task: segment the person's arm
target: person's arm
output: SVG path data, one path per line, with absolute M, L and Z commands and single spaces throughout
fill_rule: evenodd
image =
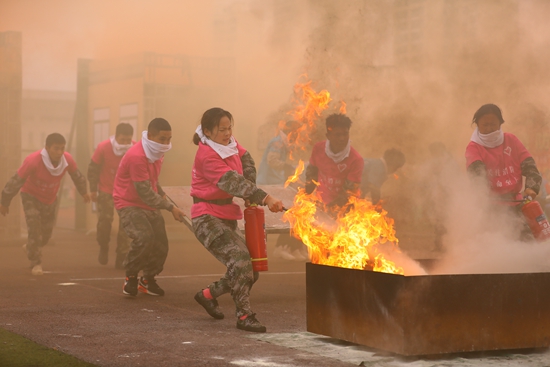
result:
M 259 188 L 252 182 L 233 170 L 232 170 L 225 173 L 219 180 L 217 184 L 217 187 L 233 196 L 249 200 L 252 204 L 265 205 L 265 200 L 268 195 L 265 191 Z
M 97 196 L 99 180 L 101 169 L 101 165 L 98 164 L 92 160 L 91 159 L 89 166 L 88 165 L 87 177 L 89 185 L 90 191 L 91 196 L 93 201 L 97 201 Z
M 309 164 L 306 170 L 306 180 L 305 189 L 307 194 L 311 194 L 315 189 L 317 185 L 312 181 L 318 181 L 318 167 L 315 166 L 311 164 Z
M 467 172 L 472 176 L 487 179 L 487 171 L 486 166 L 481 160 L 477 160 L 471 163 L 467 168 Z
M 166 194 L 159 183 L 157 183 L 157 190 L 159 195 L 164 198 L 166 197 Z
M 77 190 L 81 195 L 82 196 L 85 203 L 89 203 L 92 199 L 92 197 L 87 191 L 87 186 L 86 179 L 78 169 L 75 169 L 75 170 L 71 172 L 69 170 L 69 174 Z
M 336 197 L 329 205 L 333 205 L 344 206 L 348 201 L 349 196 L 351 195 L 355 196 L 359 196 L 360 190 L 359 191 L 360 184 L 346 179 L 343 185 L 341 190 Z
M 87 174 L 87 178 L 89 183 L 90 191 L 93 192 L 97 192 L 98 190 L 99 179 L 101 170 L 101 165 L 97 164 L 92 159 L 89 164 Z
M 254 160 L 249 152 L 247 152 L 249 151 L 245 152 L 241 158 L 241 161 L 243 169 L 243 177 L 255 184 L 256 182 L 257 173 L 256 171 L 255 164 Z
M 542 181 L 542 177 L 536 166 L 534 159 L 530 157 L 524 160 L 521 164 L 521 171 L 522 175 L 526 177 L 525 188 L 526 194 L 528 189 L 532 190 L 537 196 L 539 193 Z
M 72 172 L 68 172 L 77 190 L 83 197 L 87 196 L 87 188 L 86 179 L 78 169 L 77 169 Z
M 25 178 L 21 178 L 17 172 L 16 174 L 9 179 L 4 188 L 1 195 L 1 206 L 8 208 L 10 205 L 11 201 L 23 186 L 26 180 Z
M 133 180 L 133 184 L 136 189 L 139 196 L 144 203 L 149 206 L 156 209 L 164 209 L 168 211 L 172 212 L 174 205 L 167 200 L 162 197 L 160 193 L 155 192 L 153 189 L 150 180 L 134 182 Z M 164 191 L 161 192 L 164 193 Z

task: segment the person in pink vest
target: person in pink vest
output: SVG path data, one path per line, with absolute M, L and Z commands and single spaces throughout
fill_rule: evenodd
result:
M 196 130 L 193 141 L 198 147 L 192 170 L 191 194 L 194 203 L 191 209 L 192 223 L 196 237 L 215 258 L 228 268 L 224 276 L 196 294 L 194 299 L 206 310 L 209 315 L 217 319 L 223 319 L 224 315 L 220 309 L 216 298 L 230 292 L 236 306 L 237 329 L 256 332 L 266 332 L 266 327 L 259 322 L 251 309 L 249 295 L 252 286 L 258 278 L 259 274 L 253 271 L 250 255 L 247 249 L 244 238 L 238 233 L 237 220 L 243 218 L 240 206 L 233 202 L 234 197 L 244 198 L 246 204 L 267 205 L 270 211 L 279 212 L 283 210 L 283 203 L 256 186 L 256 170 L 253 158 L 232 136 L 233 118 L 229 112 L 219 108 L 211 108 L 202 115 L 201 123 Z
M 137 296 L 138 291 L 153 296 L 163 296 L 165 292 L 157 283 L 155 277 L 162 271 L 168 252 L 168 242 L 164 219 L 159 209 L 164 209 L 172 213 L 175 220 L 182 221 L 184 216 L 183 212 L 168 200 L 158 181 L 165 153 L 171 149 L 172 130 L 170 124 L 165 119 L 155 118 L 149 123 L 147 131 L 143 131 L 141 140 L 130 148 L 122 158 L 115 178 L 113 190 L 113 200 L 126 234 L 133 240 L 125 260 L 126 277 L 123 287 L 123 295 Z M 139 271 L 143 271 L 143 276 L 138 280 Z
M 130 124 L 126 123 L 119 123 L 116 128 L 115 135 L 99 143 L 95 150 L 88 167 L 87 177 L 89 182 L 90 190 L 92 201 L 97 203 L 98 218 L 96 239 L 100 247 L 98 258 L 99 263 L 103 265 L 107 264 L 112 223 L 114 219 L 114 204 L 112 195 L 115 176 L 123 156 L 133 143 L 132 139 L 134 130 Z M 123 262 L 129 249 L 129 240 L 121 226 L 119 220 L 119 225 L 117 237 L 117 242 L 115 266 L 118 269 L 123 269 Z
M 472 123 L 476 124 L 476 128 L 467 147 L 465 152 L 467 171 L 474 176 L 482 178 L 483 182 L 487 183 L 499 202 L 505 205 L 511 206 L 520 214 L 521 203 L 522 198 L 529 196 L 534 199 L 539 192 L 542 179 L 532 156 L 518 138 L 514 134 L 502 132 L 501 126 L 504 122 L 500 108 L 493 104 L 485 104 L 475 112 Z M 531 233 L 526 226 L 521 237 L 525 239 Z M 525 188 L 522 193 L 523 183 L 522 176 L 525 176 Z
M 326 141 L 322 141 L 314 145 L 306 172 L 306 193 L 311 194 L 316 188 L 323 203 L 330 207 L 340 207 L 346 204 L 350 193 L 359 196 L 359 191 L 364 165 L 363 160 L 359 153 L 351 146 L 350 133 L 352 122 L 350 118 L 343 114 L 332 114 L 326 118 Z M 314 182 L 318 182 L 318 187 Z
M 63 175 L 68 172 L 78 191 L 83 197 L 85 202 L 90 202 L 90 196 L 87 192 L 86 180 L 79 170 L 73 158 L 65 149 L 66 142 L 64 137 L 58 133 L 53 133 L 47 136 L 44 148 L 27 156 L 15 175 L 8 181 L 2 192 L 0 208 L 0 213 L 5 216 L 9 211 L 9 206 L 14 196 L 21 190 L 21 196 L 28 232 L 28 239 L 24 247 L 31 265 L 33 275 L 42 275 L 42 249 L 48 242 L 51 237 L 56 218 L 57 195 Z

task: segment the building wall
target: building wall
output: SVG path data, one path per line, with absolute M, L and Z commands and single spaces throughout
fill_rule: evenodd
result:
M 120 115 L 122 111 L 137 111 L 135 134 L 136 141 L 141 140 L 141 133 L 153 118 L 160 117 L 167 119 L 172 127 L 172 150 L 166 154 L 160 181 L 161 185 L 190 185 L 191 170 L 196 148 L 192 141 L 192 137 L 203 113 L 207 108 L 231 105 L 234 100 L 234 94 L 225 92 L 225 85 L 231 90 L 235 82 L 234 59 L 189 57 L 184 55 L 166 55 L 151 53 L 144 53 L 113 60 L 92 60 L 90 66 L 88 96 L 88 132 L 89 146 L 93 149 L 96 143 L 114 134 L 116 126 L 119 122 L 127 122 Z M 87 229 L 95 227 L 96 215 L 87 215 Z
M 0 183 L 2 187 L 16 171 L 20 164 L 21 158 L 21 106 L 22 84 L 22 37 L 20 32 L 0 32 Z M 5 217 L 0 216 L 0 243 L 20 239 L 21 235 L 20 216 L 20 202 L 16 196 L 10 206 L 10 213 Z
M 23 90 L 22 94 L 21 123 L 21 149 L 22 159 L 31 153 L 44 147 L 46 136 L 52 133 L 57 132 L 63 135 L 67 140 L 69 137 L 74 112 L 76 97 L 74 92 L 35 90 Z

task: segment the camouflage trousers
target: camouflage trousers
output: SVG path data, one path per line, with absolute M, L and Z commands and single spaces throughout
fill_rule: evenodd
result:
M 118 211 L 123 228 L 126 233 L 132 240 L 128 254 L 124 262 L 124 266 L 126 270 L 126 275 L 137 275 L 142 269 L 144 277 L 153 277 L 162 272 L 168 252 L 168 241 L 163 217 L 159 210 L 152 211 L 136 207 L 126 207 Z
M 237 317 L 248 315 L 253 313 L 250 307 L 249 294 L 253 285 L 257 280 L 259 276 L 258 272 L 253 272 L 250 256 L 243 237 L 237 232 L 237 222 L 234 220 L 225 220 L 209 215 L 203 215 L 192 220 L 193 227 L 196 237 L 211 254 L 227 268 L 225 275 L 219 280 L 211 283 L 208 287 L 213 297 L 216 298 L 222 295 L 230 292 L 236 306 L 236 313 Z
M 114 218 L 114 204 L 112 195 L 104 192 L 99 191 L 97 199 L 98 222 L 97 223 L 97 234 L 96 238 L 99 245 L 108 247 L 110 240 L 112 225 Z M 119 222 L 119 226 L 117 236 L 117 242 L 116 253 L 124 255 L 128 253 L 130 245 L 130 240 L 123 229 L 121 220 Z
M 46 245 L 51 237 L 54 225 L 55 225 L 56 202 L 49 204 L 45 204 L 41 202 L 33 196 L 23 192 L 21 192 L 22 203 L 28 231 L 28 238 L 26 246 L 27 256 L 33 266 L 41 264 L 42 254 L 42 247 Z

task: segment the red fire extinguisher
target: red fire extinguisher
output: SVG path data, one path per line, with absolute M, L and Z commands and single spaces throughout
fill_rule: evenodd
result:
M 550 238 L 550 225 L 545 214 L 542 209 L 540 204 L 527 196 L 521 209 L 534 236 L 538 241 L 544 241 Z
M 268 271 L 267 254 L 267 248 L 265 226 L 265 219 L 264 210 L 256 205 L 251 205 L 244 210 L 245 232 L 246 245 L 249 251 L 251 258 L 253 270 L 258 272 L 260 271 Z

